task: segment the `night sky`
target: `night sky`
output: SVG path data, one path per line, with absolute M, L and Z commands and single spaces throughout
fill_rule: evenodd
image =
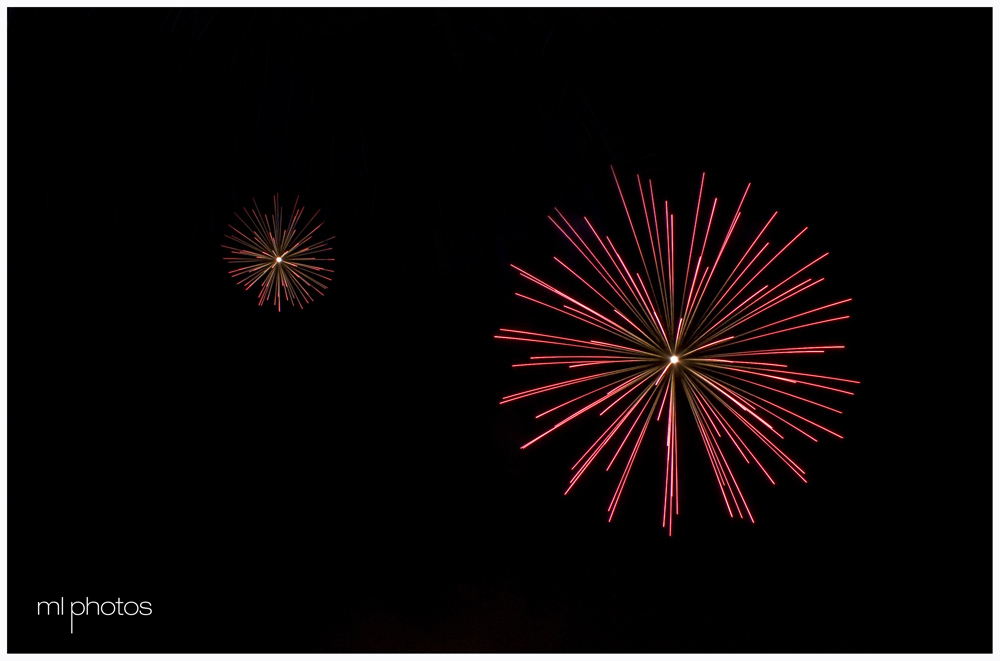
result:
M 990 218 L 991 11 L 912 10 L 8 9 L 10 288 L 11 292 L 8 601 L 9 651 L 255 652 L 986 652 L 991 650 Z M 573 250 L 545 218 L 553 207 L 593 220 L 624 245 L 629 233 L 609 166 L 632 183 L 638 172 L 690 223 L 700 177 L 730 216 L 747 182 L 753 182 L 744 212 L 756 228 L 776 210 L 775 241 L 810 226 L 788 267 L 827 251 L 819 303 L 850 297 L 850 319 L 815 336 L 848 347 L 808 366 L 862 382 L 834 422 L 845 440 L 789 438 L 788 450 L 807 472 L 809 485 L 776 468 L 777 487 L 749 468 L 738 475 L 758 523 L 729 520 L 691 420 L 681 416 L 681 514 L 670 538 L 661 527 L 663 451 L 644 445 L 613 524 L 604 512 L 619 475 L 598 470 L 563 497 L 570 466 L 595 437 L 594 422 L 570 425 L 525 452 L 517 447 L 542 431 L 532 402 L 498 407 L 500 397 L 534 384 L 509 366 L 530 352 L 492 339 L 499 327 L 545 327 L 548 318 L 521 300 L 512 262 L 572 287 L 552 260 Z M 337 259 L 329 292 L 305 309 L 262 307 L 228 275 L 222 236 L 234 211 L 277 194 L 319 212 Z M 38 600 L 149 600 L 152 617 L 80 617 L 71 636 L 66 617 L 38 617 Z

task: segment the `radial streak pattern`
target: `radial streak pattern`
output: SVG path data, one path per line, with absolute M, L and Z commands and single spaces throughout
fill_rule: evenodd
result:
M 558 265 L 586 287 L 591 306 L 513 264 L 517 273 L 540 291 L 536 295 L 515 295 L 607 334 L 613 342 L 502 328 L 498 339 L 556 347 L 513 367 L 556 366 L 583 373 L 504 397 L 501 405 L 567 388 L 574 396 L 535 416 L 541 418 L 554 414 L 559 421 L 521 447 L 525 449 L 568 423 L 589 413 L 612 420 L 573 466 L 567 494 L 602 454 L 609 455 L 605 469 L 621 465 L 621 475 L 607 510 L 612 520 L 641 443 L 660 428 L 667 450 L 662 524 L 672 532 L 673 517 L 679 513 L 677 405 L 688 405 L 729 515 L 754 520 L 729 462 L 737 455 L 758 467 L 773 485 L 774 480 L 752 448 L 768 451 L 805 482 L 805 471 L 780 448 L 789 428 L 816 442 L 819 432 L 843 438 L 817 422 L 774 401 L 817 407 L 840 414 L 839 410 L 790 391 L 793 387 L 852 395 L 838 385 L 855 381 L 788 369 L 788 358 L 840 349 L 842 345 L 804 346 L 772 341 L 799 329 L 847 319 L 847 314 L 810 321 L 816 313 L 846 304 L 848 298 L 761 324 L 760 315 L 799 296 L 824 280 L 799 276 L 829 254 L 823 254 L 774 285 L 764 284 L 772 264 L 807 230 L 803 229 L 777 251 L 761 239 L 777 214 L 772 214 L 731 270 L 717 270 L 741 216 L 748 185 L 716 251 L 708 245 L 719 201 L 714 199 L 704 221 L 702 174 L 690 243 L 676 245 L 674 219 L 665 200 L 659 215 L 650 181 L 647 190 L 637 176 L 644 217 L 633 219 L 616 176 L 612 171 L 640 257 L 641 272 L 629 267 L 609 236 L 601 237 L 586 216 L 580 233 L 557 208 L 549 219 L 588 264 L 587 278 L 556 257 Z
M 323 223 L 310 227 L 320 210 L 300 226 L 304 209 L 297 207 L 297 196 L 286 228 L 277 194 L 273 197 L 274 214 L 270 217 L 260 212 L 254 199 L 252 212 L 243 207 L 246 219 L 235 213 L 246 231 L 229 226 L 235 234 L 225 236 L 241 247 L 222 246 L 232 251 L 234 256 L 225 258 L 229 263 L 246 265 L 229 271 L 248 290 L 255 284 L 260 283 L 259 304 L 271 299 L 280 311 L 282 293 L 286 301 L 302 308 L 305 302 L 313 301 L 310 290 L 322 295 L 326 286 L 321 281 L 331 279 L 322 273 L 333 271 L 316 264 L 335 260 L 320 255 L 330 250 L 327 239 L 319 240 L 314 235 Z

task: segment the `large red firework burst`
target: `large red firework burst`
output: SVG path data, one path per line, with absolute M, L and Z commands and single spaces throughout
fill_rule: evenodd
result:
M 334 259 L 320 255 L 331 250 L 327 245 L 329 239 L 319 239 L 314 235 L 323 223 L 311 226 L 319 212 L 318 208 L 306 223 L 299 224 L 305 210 L 297 207 L 299 197 L 296 198 L 286 227 L 278 195 L 274 195 L 274 214 L 269 216 L 260 212 L 254 199 L 252 212 L 243 207 L 246 219 L 235 213 L 247 231 L 243 232 L 232 225 L 228 226 L 236 233 L 225 237 L 242 247 L 222 246 L 232 251 L 234 256 L 224 260 L 243 265 L 229 272 L 248 290 L 259 282 L 261 286 L 259 297 L 259 306 L 269 299 L 281 310 L 281 297 L 302 308 L 305 302 L 313 301 L 310 290 L 320 295 L 326 287 L 321 281 L 331 279 L 322 273 L 333 271 L 319 266 L 317 262 L 330 262 Z
M 535 417 L 540 418 L 556 413 L 560 420 L 521 447 L 525 449 L 588 411 L 611 421 L 573 466 L 567 494 L 603 452 L 609 469 L 623 460 L 622 474 L 608 508 L 611 521 L 642 441 L 655 433 L 666 445 L 666 470 L 662 524 L 672 533 L 672 519 L 679 513 L 677 403 L 687 402 L 729 514 L 754 521 L 729 462 L 738 455 L 748 464 L 755 463 L 773 485 L 774 480 L 753 451 L 768 450 L 805 482 L 805 473 L 781 447 L 790 429 L 816 442 L 816 435 L 842 436 L 784 405 L 841 412 L 811 399 L 810 389 L 850 396 L 840 385 L 857 381 L 789 369 L 786 362 L 806 354 L 821 354 L 844 346 L 803 346 L 784 340 L 789 332 L 849 318 L 846 314 L 809 321 L 811 315 L 849 302 L 845 299 L 769 321 L 762 314 L 797 298 L 823 280 L 799 276 L 829 254 L 823 254 L 774 284 L 769 267 L 807 230 L 803 229 L 779 250 L 761 239 L 777 214 L 767 221 L 732 269 L 719 267 L 737 225 L 749 187 L 749 183 L 722 240 L 709 241 L 719 200 L 714 200 L 701 231 L 703 174 L 687 254 L 675 242 L 674 218 L 665 200 L 659 214 L 650 181 L 647 189 L 637 175 L 646 232 L 641 240 L 642 219 L 634 222 L 616 176 L 612 171 L 641 260 L 642 273 L 629 267 L 609 237 L 601 237 L 586 217 L 579 233 L 558 209 L 549 219 L 589 265 L 586 278 L 558 258 L 554 260 L 587 289 L 575 298 L 515 265 L 514 270 L 540 290 L 539 299 L 518 293 L 519 297 L 584 324 L 589 331 L 600 330 L 609 341 L 503 328 L 497 338 L 554 347 L 514 367 L 555 366 L 585 373 L 503 397 L 501 405 L 563 389 L 571 393 Z M 674 253 L 684 261 L 682 272 Z

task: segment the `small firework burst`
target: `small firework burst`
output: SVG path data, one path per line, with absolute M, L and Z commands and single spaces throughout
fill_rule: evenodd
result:
M 672 530 L 672 518 L 679 513 L 677 403 L 686 402 L 711 463 L 728 515 L 753 519 L 729 462 L 737 457 L 756 465 L 773 485 L 774 480 L 753 450 L 770 452 L 804 482 L 805 471 L 790 458 L 782 446 L 790 430 L 815 442 L 820 432 L 842 439 L 838 433 L 780 404 L 815 407 L 840 414 L 839 410 L 813 400 L 808 389 L 851 396 L 840 384 L 859 382 L 805 371 L 790 371 L 787 361 L 839 349 L 841 345 L 801 346 L 801 342 L 772 342 L 793 331 L 849 318 L 844 314 L 810 322 L 802 318 L 849 302 L 845 299 L 761 324 L 763 313 L 792 300 L 824 280 L 798 277 L 829 254 L 822 255 L 771 286 L 769 267 L 803 234 L 804 229 L 777 251 L 761 238 L 777 213 L 770 218 L 731 270 L 723 255 L 741 215 L 749 184 L 722 240 L 709 241 L 718 200 L 713 201 L 703 234 L 698 241 L 704 179 L 702 175 L 690 244 L 682 272 L 675 258 L 674 219 L 665 200 L 659 216 L 651 187 L 637 177 L 647 232 L 640 240 L 616 175 L 615 179 L 641 260 L 642 272 L 630 269 L 609 236 L 601 237 L 585 216 L 586 229 L 579 233 L 560 211 L 550 219 L 590 267 L 587 279 L 558 258 L 554 260 L 587 289 L 574 297 L 516 266 L 512 268 L 541 291 L 537 298 L 518 293 L 519 297 L 584 324 L 588 332 L 600 331 L 606 338 L 557 335 L 505 328 L 497 338 L 553 347 L 514 367 L 567 367 L 581 376 L 555 379 L 540 386 L 504 397 L 501 404 L 558 391 L 569 392 L 535 418 L 561 411 L 561 420 L 521 447 L 525 449 L 571 421 L 588 414 L 613 418 L 573 466 L 567 494 L 600 455 L 605 454 L 606 470 L 625 462 L 608 510 L 611 521 L 643 439 L 657 434 L 665 444 L 666 468 L 662 525 Z
M 331 273 L 332 269 L 322 268 L 318 263 L 335 261 L 330 257 L 320 256 L 331 250 L 326 239 L 320 240 L 314 236 L 323 223 L 310 227 L 319 213 L 318 209 L 306 223 L 299 224 L 305 210 L 297 207 L 297 196 L 286 228 L 278 195 L 274 195 L 274 215 L 269 216 L 260 212 L 254 199 L 252 212 L 243 207 L 246 219 L 235 213 L 245 228 L 245 233 L 232 225 L 228 226 L 236 233 L 225 237 L 243 247 L 222 246 L 234 254 L 224 260 L 242 265 L 229 273 L 248 290 L 259 282 L 261 286 L 259 297 L 259 306 L 270 300 L 281 310 L 281 297 L 302 309 L 304 303 L 313 301 L 310 290 L 320 295 L 326 287 L 321 281 L 330 279 L 324 272 Z

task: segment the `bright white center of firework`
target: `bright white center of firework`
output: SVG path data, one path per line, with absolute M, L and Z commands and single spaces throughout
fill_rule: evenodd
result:
M 671 356 L 670 358 L 670 362 L 673 363 L 677 363 L 679 362 L 679 358 L 676 356 Z
M 281 257 L 277 257 L 276 259 L 276 263 L 281 263 L 282 261 Z

